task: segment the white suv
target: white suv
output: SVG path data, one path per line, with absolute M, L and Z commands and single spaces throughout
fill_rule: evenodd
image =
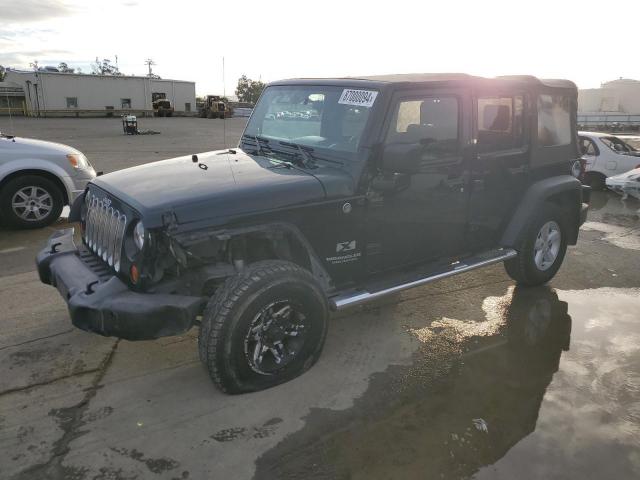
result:
M 0 133 L 0 220 L 4 223 L 20 228 L 37 228 L 51 224 L 59 217 L 65 205 L 71 205 L 78 194 L 83 191 L 87 183 L 95 177 L 96 173 L 84 154 L 69 146 L 61 144 L 12 136 Z
M 640 152 L 630 145 L 612 134 L 580 131 L 579 136 L 579 144 L 582 154 L 582 158 L 585 162 L 583 182 L 595 189 L 605 189 L 605 181 L 607 177 L 621 174 L 640 166 Z

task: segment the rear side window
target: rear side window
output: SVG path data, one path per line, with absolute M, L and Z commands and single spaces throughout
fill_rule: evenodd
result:
M 588 138 L 584 137 L 579 137 L 580 149 L 580 154 L 588 156 L 597 156 L 598 153 L 597 148 L 593 142 L 593 141 Z
M 556 146 L 567 145 L 571 143 L 570 101 L 568 97 L 557 95 L 550 95 L 545 94 L 539 95 L 537 104 L 538 108 L 538 141 L 541 146 Z
M 522 146 L 523 142 L 523 106 L 524 102 L 522 96 L 497 96 L 495 97 L 480 97 L 477 101 L 478 144 L 489 149 L 501 149 Z

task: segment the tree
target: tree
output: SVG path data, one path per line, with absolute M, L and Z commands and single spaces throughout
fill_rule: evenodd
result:
M 0 81 L 3 81 L 5 76 L 6 70 L 6 68 L 4 66 L 0 65 Z
M 246 102 L 254 104 L 258 99 L 262 91 L 265 87 L 265 84 L 261 81 L 256 81 L 249 79 L 246 75 L 242 75 L 239 79 L 235 93 L 240 102 Z
M 58 66 L 58 70 L 63 73 L 74 73 L 75 71 L 75 69 L 68 66 L 69 65 L 65 62 L 60 62 Z
M 100 61 L 97 56 L 95 62 L 91 65 L 93 74 L 100 75 L 112 75 L 117 76 L 122 75 L 119 70 L 117 66 L 112 64 L 110 59 L 104 59 Z

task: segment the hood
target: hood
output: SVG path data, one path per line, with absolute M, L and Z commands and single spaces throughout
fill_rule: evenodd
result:
M 6 146 L 11 145 L 16 153 L 21 155 L 30 156 L 34 154 L 60 154 L 65 155 L 71 153 L 80 153 L 78 150 L 70 146 L 58 143 L 22 137 L 0 137 L 0 149 L 6 141 Z
M 229 217 L 294 206 L 324 200 L 327 196 L 322 182 L 311 171 L 275 163 L 265 157 L 247 154 L 238 148 L 234 155 L 226 150 L 198 154 L 198 162 L 193 162 L 191 155 L 147 164 L 115 172 L 98 177 L 93 181 L 95 185 L 112 194 L 138 211 L 150 229 L 162 225 L 162 214 L 173 211 L 179 224 L 195 222 L 216 217 Z M 341 184 L 351 183 L 347 174 L 340 172 Z M 337 189 L 344 191 L 344 187 Z

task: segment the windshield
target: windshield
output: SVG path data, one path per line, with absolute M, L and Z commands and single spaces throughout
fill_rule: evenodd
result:
M 337 154 L 353 153 L 357 150 L 371 110 L 377 95 L 377 91 L 349 89 L 329 86 L 273 86 L 267 88 L 261 97 L 245 130 L 246 135 L 256 136 L 269 140 L 291 142 L 305 147 L 326 149 Z

